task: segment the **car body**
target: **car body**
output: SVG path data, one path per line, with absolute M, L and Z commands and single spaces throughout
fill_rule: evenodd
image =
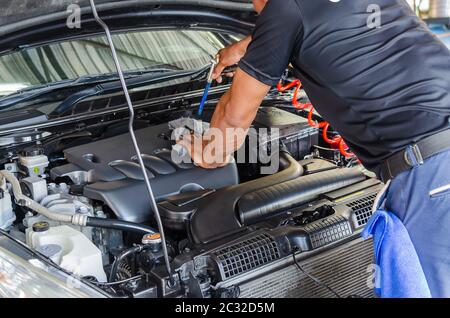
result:
M 250 1 L 176 0 L 95 0 L 98 12 L 111 31 L 135 111 L 134 128 L 167 237 L 167 254 L 162 246 L 161 235 L 136 152 L 131 143 L 129 128 L 129 110 L 103 28 L 95 21 L 88 1 L 8 0 L 0 15 L 0 166 L 0 261 L 0 297 L 135 297 L 150 298 L 183 297 L 205 298 L 264 297 L 331 297 L 330 289 L 342 295 L 372 296 L 372 287 L 367 284 L 372 258 L 371 242 L 362 240 L 359 235 L 371 214 L 371 207 L 383 184 L 351 158 L 344 158 L 336 148 L 328 147 L 319 138 L 319 131 L 310 120 L 320 120 L 318 113 L 308 119 L 307 114 L 291 107 L 292 94 L 271 90 L 255 120 L 244 161 L 235 160 L 225 167 L 211 171 L 173 159 L 175 125 L 195 131 L 199 128 L 196 114 L 212 59 L 217 51 L 251 33 L 257 17 Z M 230 87 L 230 80 L 213 85 L 203 120 L 208 121 L 220 96 Z M 261 173 L 267 165 L 259 156 L 266 151 L 270 160 L 278 155 L 277 170 L 268 176 Z M 67 214 L 79 223 L 61 222 Z M 332 282 L 328 290 L 318 280 Z M 97 221 L 96 225 L 86 226 L 89 218 Z M 300 92 L 301 101 L 307 101 L 306 93 Z M 166 253 L 169 261 L 170 273 L 167 269 Z

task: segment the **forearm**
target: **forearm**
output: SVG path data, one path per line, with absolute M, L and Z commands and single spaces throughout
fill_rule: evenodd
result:
M 260 105 L 270 88 L 270 87 L 256 80 L 238 68 L 231 89 L 222 96 L 217 106 L 211 121 L 210 128 L 203 136 L 187 135 L 177 142 L 183 146 L 188 150 L 191 157 L 199 166 L 210 169 L 226 165 L 231 154 L 237 150 L 243 143 Z
M 232 89 L 225 94 L 222 97 L 217 106 L 211 122 L 210 130 L 214 136 L 208 138 L 210 141 L 210 146 L 213 147 L 222 153 L 223 158 L 235 152 L 243 143 L 247 134 L 248 130 L 252 123 L 256 114 L 256 110 L 241 111 L 245 109 L 245 105 L 237 105 L 235 101 L 232 98 Z M 220 133 L 221 138 L 215 137 Z
M 214 138 L 214 136 L 207 136 L 211 141 L 208 147 L 215 147 L 216 151 L 222 154 L 218 157 L 225 157 L 236 151 L 243 143 L 250 127 L 256 115 L 261 102 L 271 87 L 258 82 L 245 73 L 238 69 L 235 79 L 230 90 L 221 98 L 211 121 L 210 129 L 214 135 L 220 134 L 220 138 Z
M 233 113 L 232 110 L 234 105 L 231 104 L 232 101 L 233 87 L 223 95 L 217 105 L 211 121 L 211 128 L 219 129 L 225 135 L 227 129 L 231 128 L 232 129 L 241 128 L 247 131 L 253 120 L 254 116 L 245 112 L 242 114 L 240 114 L 244 116 L 236 116 L 237 114 Z M 252 38 L 251 34 L 237 43 L 236 43 L 240 55 L 244 56 L 249 44 L 251 43 Z
M 248 47 L 252 40 L 252 36 L 250 35 L 246 37 L 238 42 L 237 44 L 239 48 L 240 55 L 243 57 L 244 56 L 246 52 Z
M 246 130 L 249 128 L 254 118 L 256 113 L 250 109 L 246 109 L 245 105 L 240 105 L 232 98 L 233 90 L 231 89 L 224 94 L 217 105 L 217 106 L 211 121 L 211 128 L 220 129 L 224 134 L 228 128 L 234 129 L 239 128 Z

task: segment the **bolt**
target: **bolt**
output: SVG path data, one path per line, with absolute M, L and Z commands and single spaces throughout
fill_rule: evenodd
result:
M 169 289 L 171 289 L 175 287 L 176 285 L 176 281 L 173 279 L 168 279 L 167 282 L 167 284 L 166 284 Z
M 195 267 L 199 267 L 202 266 L 202 263 L 200 259 L 196 259 L 194 263 Z

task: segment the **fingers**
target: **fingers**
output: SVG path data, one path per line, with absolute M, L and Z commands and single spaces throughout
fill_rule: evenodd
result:
M 213 73 L 212 78 L 220 83 L 222 81 L 222 79 L 221 75 L 223 71 L 227 66 L 224 64 L 220 62 L 215 66 Z M 220 78 L 220 82 L 219 81 Z
M 218 73 L 218 77 L 217 75 L 213 73 L 213 80 L 216 80 L 219 84 L 223 82 L 223 78 L 224 76 L 228 78 L 233 78 L 235 73 L 233 72 L 224 73 L 223 75 L 220 73 L 222 72 Z M 224 69 L 226 68 L 222 68 L 222 70 Z
M 200 140 L 196 137 L 192 135 L 184 135 L 183 138 L 176 141 L 179 145 L 183 146 L 188 152 L 192 160 L 196 165 L 201 167 L 205 169 L 215 169 L 226 165 L 230 162 L 231 158 L 229 155 L 225 160 L 217 160 L 217 158 L 209 158 L 205 159 L 204 155 L 205 147 Z
M 177 144 L 182 146 L 188 150 L 190 154 L 191 152 L 191 148 L 192 142 L 186 138 L 182 138 L 184 139 L 180 139 L 176 141 Z
M 184 147 L 188 151 L 189 155 L 194 163 L 200 166 L 202 166 L 203 160 L 203 153 L 202 140 L 195 136 L 191 134 L 186 135 L 182 137 L 184 138 L 178 140 L 177 143 L 178 144 Z

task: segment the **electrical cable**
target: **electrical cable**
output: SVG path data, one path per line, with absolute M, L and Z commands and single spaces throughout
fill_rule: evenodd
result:
M 129 124 L 128 128 L 140 167 L 144 177 L 144 181 L 150 198 L 151 207 L 154 213 L 158 227 L 159 232 L 161 236 L 165 265 L 167 271 L 169 276 L 169 282 L 172 287 L 174 284 L 167 246 L 162 223 L 160 215 L 149 179 L 148 173 L 143 161 L 142 155 L 134 132 L 134 126 L 133 128 L 135 114 L 132 102 L 128 90 L 122 70 L 117 54 L 108 25 L 99 17 L 94 0 L 90 0 L 90 5 L 95 19 L 100 26 L 104 29 L 111 52 L 123 90 L 129 111 Z
M 89 281 L 89 282 L 94 284 L 98 286 L 110 286 L 117 285 L 128 282 L 129 281 L 136 280 L 140 278 L 142 278 L 143 275 L 138 275 L 118 281 L 111 282 L 105 283 L 101 282 L 97 282 Z
M 295 250 L 292 254 L 294 262 L 300 271 L 309 278 L 313 281 L 318 285 L 326 289 L 336 296 L 338 298 L 342 298 L 339 293 L 338 293 L 332 288 L 327 284 L 321 281 L 321 280 L 305 271 L 301 265 L 298 262 L 296 258 L 296 254 Z

